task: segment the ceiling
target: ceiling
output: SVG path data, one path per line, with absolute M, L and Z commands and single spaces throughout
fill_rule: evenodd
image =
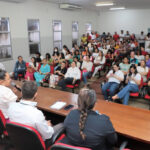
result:
M 105 11 L 109 10 L 110 6 L 102 7 L 97 7 L 94 5 L 98 2 L 113 2 L 116 4 L 112 7 L 123 7 L 123 6 L 127 8 L 128 9 L 150 9 L 150 0 L 36 0 L 34 1 L 39 1 L 56 3 L 60 4 L 58 3 L 66 3 L 79 5 L 83 7 L 84 8 L 92 10 L 101 11 Z M 31 0 L 0 0 L 0 1 L 11 2 L 21 3 L 24 2 L 29 1 Z
M 107 10 L 111 7 L 110 6 L 104 7 L 97 7 L 94 5 L 98 2 L 113 2 L 116 4 L 112 7 L 120 7 L 124 6 L 125 7 L 128 9 L 150 9 L 150 0 L 107 0 L 109 1 L 105 0 L 40 0 L 42 1 L 46 1 L 56 3 L 65 3 L 76 4 L 82 6 L 84 8 L 91 9 L 99 11 L 100 10 Z

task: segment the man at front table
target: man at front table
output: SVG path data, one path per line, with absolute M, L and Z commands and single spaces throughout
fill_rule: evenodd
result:
M 8 119 L 7 113 L 9 106 L 12 102 L 16 102 L 16 101 L 18 98 L 15 93 L 16 93 L 16 89 L 14 87 L 12 90 L 9 88 L 11 83 L 11 79 L 8 73 L 9 72 L 4 71 L 6 70 L 1 70 L 0 68 L 0 109 L 2 112 L 6 120 L 7 119 Z
M 50 142 L 50 138 L 51 138 L 54 132 L 54 130 L 52 126 L 51 125 L 50 121 L 46 121 L 44 116 L 42 112 L 43 111 L 38 110 L 35 106 L 31 105 L 31 104 L 35 99 L 37 95 L 37 90 L 38 88 L 35 82 L 31 81 L 26 81 L 28 82 L 24 82 L 22 86 L 22 100 L 18 103 L 15 102 L 10 105 L 8 111 L 8 116 L 10 120 L 11 121 L 21 123 L 27 125 L 28 125 L 34 128 L 39 132 L 46 144 L 46 147 L 48 147 Z

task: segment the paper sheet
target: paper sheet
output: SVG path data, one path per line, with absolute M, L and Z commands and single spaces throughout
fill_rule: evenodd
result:
M 62 109 L 66 104 L 66 102 L 65 102 L 57 101 L 59 102 L 55 102 L 52 106 L 51 104 L 50 108 L 58 110 Z

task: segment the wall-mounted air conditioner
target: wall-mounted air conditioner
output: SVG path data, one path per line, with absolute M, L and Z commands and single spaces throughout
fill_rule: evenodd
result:
M 81 9 L 82 7 L 77 5 L 71 4 L 61 4 L 59 5 L 61 9 L 72 10 L 77 9 Z
M 22 3 L 26 1 L 27 0 L 0 0 L 1 1 L 5 2 L 18 3 Z

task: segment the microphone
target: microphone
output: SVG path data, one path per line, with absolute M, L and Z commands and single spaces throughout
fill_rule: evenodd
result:
M 22 91 L 21 88 L 17 87 L 18 86 L 14 83 L 16 82 L 11 82 L 11 85 L 17 89 L 17 90 L 21 92 Z

